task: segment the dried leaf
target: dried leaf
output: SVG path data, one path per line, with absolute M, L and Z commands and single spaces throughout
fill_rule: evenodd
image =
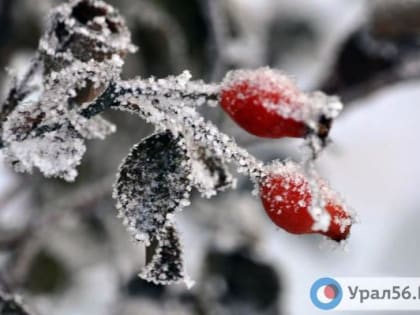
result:
M 136 240 L 149 244 L 152 238 L 156 236 L 163 229 L 171 214 L 189 204 L 188 200 L 191 188 L 190 176 L 191 170 L 189 158 L 186 154 L 185 145 L 182 137 L 175 137 L 168 131 L 152 135 L 133 147 L 131 151 L 121 166 L 114 188 L 114 197 L 117 201 L 117 208 L 119 212 L 119 216 L 123 218 L 124 223 L 133 234 Z
M 150 262 L 146 266 L 140 275 L 140 277 L 148 281 L 158 284 L 169 284 L 178 282 L 184 279 L 184 268 L 182 247 L 178 233 L 174 226 L 169 224 L 164 227 L 156 237 L 156 241 L 157 245 L 152 254 Z

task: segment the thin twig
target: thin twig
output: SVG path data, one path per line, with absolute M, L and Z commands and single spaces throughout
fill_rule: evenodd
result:
M 16 84 L 13 88 L 11 88 L 8 95 L 3 103 L 0 108 L 0 126 L 7 117 L 16 107 L 27 95 L 28 88 L 28 84 L 38 69 L 40 65 L 40 59 L 38 53 L 31 63 L 30 67 L 20 82 Z

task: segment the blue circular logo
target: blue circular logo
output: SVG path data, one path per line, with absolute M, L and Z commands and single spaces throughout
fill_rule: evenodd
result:
M 341 302 L 343 294 L 342 293 L 342 289 L 339 283 L 335 280 L 331 278 L 321 278 L 314 282 L 311 288 L 310 295 L 313 304 L 320 309 L 325 310 L 330 310 L 334 308 Z

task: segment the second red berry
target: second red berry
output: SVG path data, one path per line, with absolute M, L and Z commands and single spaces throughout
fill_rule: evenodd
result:
M 309 132 L 305 122 L 305 108 L 307 100 L 306 95 L 299 90 L 291 79 L 279 72 L 268 68 L 262 68 L 255 70 L 238 70 L 229 72 L 222 84 L 219 100 L 222 107 L 238 125 L 250 133 L 260 137 L 272 138 L 291 137 L 303 137 Z
M 283 165 L 275 172 L 266 176 L 260 183 L 260 194 L 262 202 L 267 214 L 276 225 L 293 234 L 306 234 L 317 233 L 322 234 L 336 241 L 340 241 L 346 239 L 349 235 L 352 222 L 351 216 L 345 206 L 337 196 L 323 181 L 319 180 L 319 192 L 325 209 L 330 216 L 330 223 L 327 231 L 313 231 L 314 220 L 310 212 L 310 208 L 312 205 L 312 195 L 310 183 L 298 166 L 292 163 L 288 163 Z

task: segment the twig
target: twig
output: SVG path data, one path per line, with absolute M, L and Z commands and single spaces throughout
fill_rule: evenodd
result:
M 16 107 L 19 103 L 21 101 L 27 96 L 28 88 L 28 83 L 31 79 L 38 69 L 40 65 L 40 60 L 39 55 L 36 55 L 34 59 L 31 63 L 30 67 L 20 82 L 16 84 L 13 88 L 11 88 L 8 95 L 5 100 L 1 106 L 0 111 L 0 126 L 7 117 Z

